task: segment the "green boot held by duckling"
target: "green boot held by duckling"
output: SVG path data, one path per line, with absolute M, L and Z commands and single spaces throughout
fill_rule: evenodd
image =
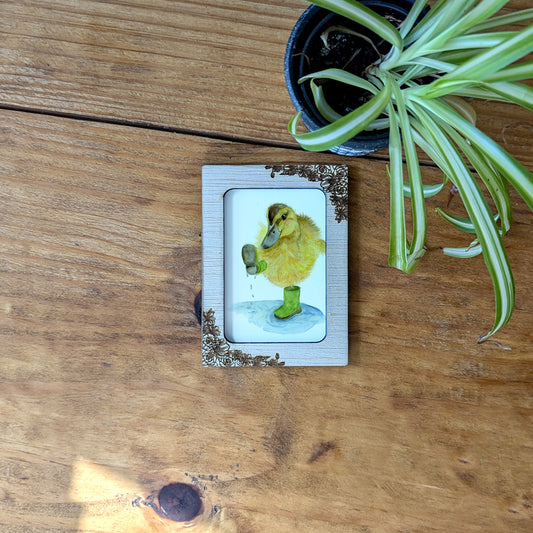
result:
M 274 311 L 274 315 L 279 319 L 287 319 L 301 312 L 302 310 L 300 304 L 300 287 L 296 286 L 284 287 L 284 301 L 283 305 L 278 308 Z
M 251 244 L 247 244 L 242 247 L 242 258 L 245 265 L 247 273 L 251 275 L 257 275 L 266 270 L 267 264 L 264 260 L 257 262 L 257 252 L 255 246 Z

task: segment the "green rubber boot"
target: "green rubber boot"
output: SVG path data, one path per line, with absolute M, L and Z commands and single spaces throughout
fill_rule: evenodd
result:
M 278 308 L 274 311 L 274 315 L 279 319 L 287 319 L 301 312 L 302 310 L 300 304 L 300 287 L 296 286 L 284 287 L 284 301 L 283 305 Z

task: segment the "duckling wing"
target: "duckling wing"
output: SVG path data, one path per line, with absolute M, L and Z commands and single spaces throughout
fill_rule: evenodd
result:
M 301 214 L 297 216 L 298 224 L 300 228 L 301 234 L 309 238 L 315 238 L 320 236 L 320 229 L 310 217 L 306 215 Z
M 308 250 L 313 252 L 318 255 L 325 254 L 326 248 L 326 243 L 321 237 L 321 233 L 320 229 L 308 215 L 298 215 L 298 220 L 301 234 L 301 238 Z

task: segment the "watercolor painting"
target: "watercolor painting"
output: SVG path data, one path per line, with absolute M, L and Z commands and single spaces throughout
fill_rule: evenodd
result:
M 225 244 L 225 336 L 232 342 L 320 342 L 326 334 L 326 288 L 325 195 L 320 189 L 232 189 L 224 196 Z

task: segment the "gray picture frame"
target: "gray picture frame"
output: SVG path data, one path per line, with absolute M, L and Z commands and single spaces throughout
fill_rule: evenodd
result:
M 202 364 L 207 367 L 278 366 L 345 366 L 348 362 L 348 266 L 347 255 L 348 233 L 348 167 L 343 165 L 207 165 L 202 167 Z M 236 343 L 228 341 L 225 335 L 224 313 L 224 196 L 229 189 L 321 189 L 326 195 L 326 335 L 320 342 L 250 342 Z

